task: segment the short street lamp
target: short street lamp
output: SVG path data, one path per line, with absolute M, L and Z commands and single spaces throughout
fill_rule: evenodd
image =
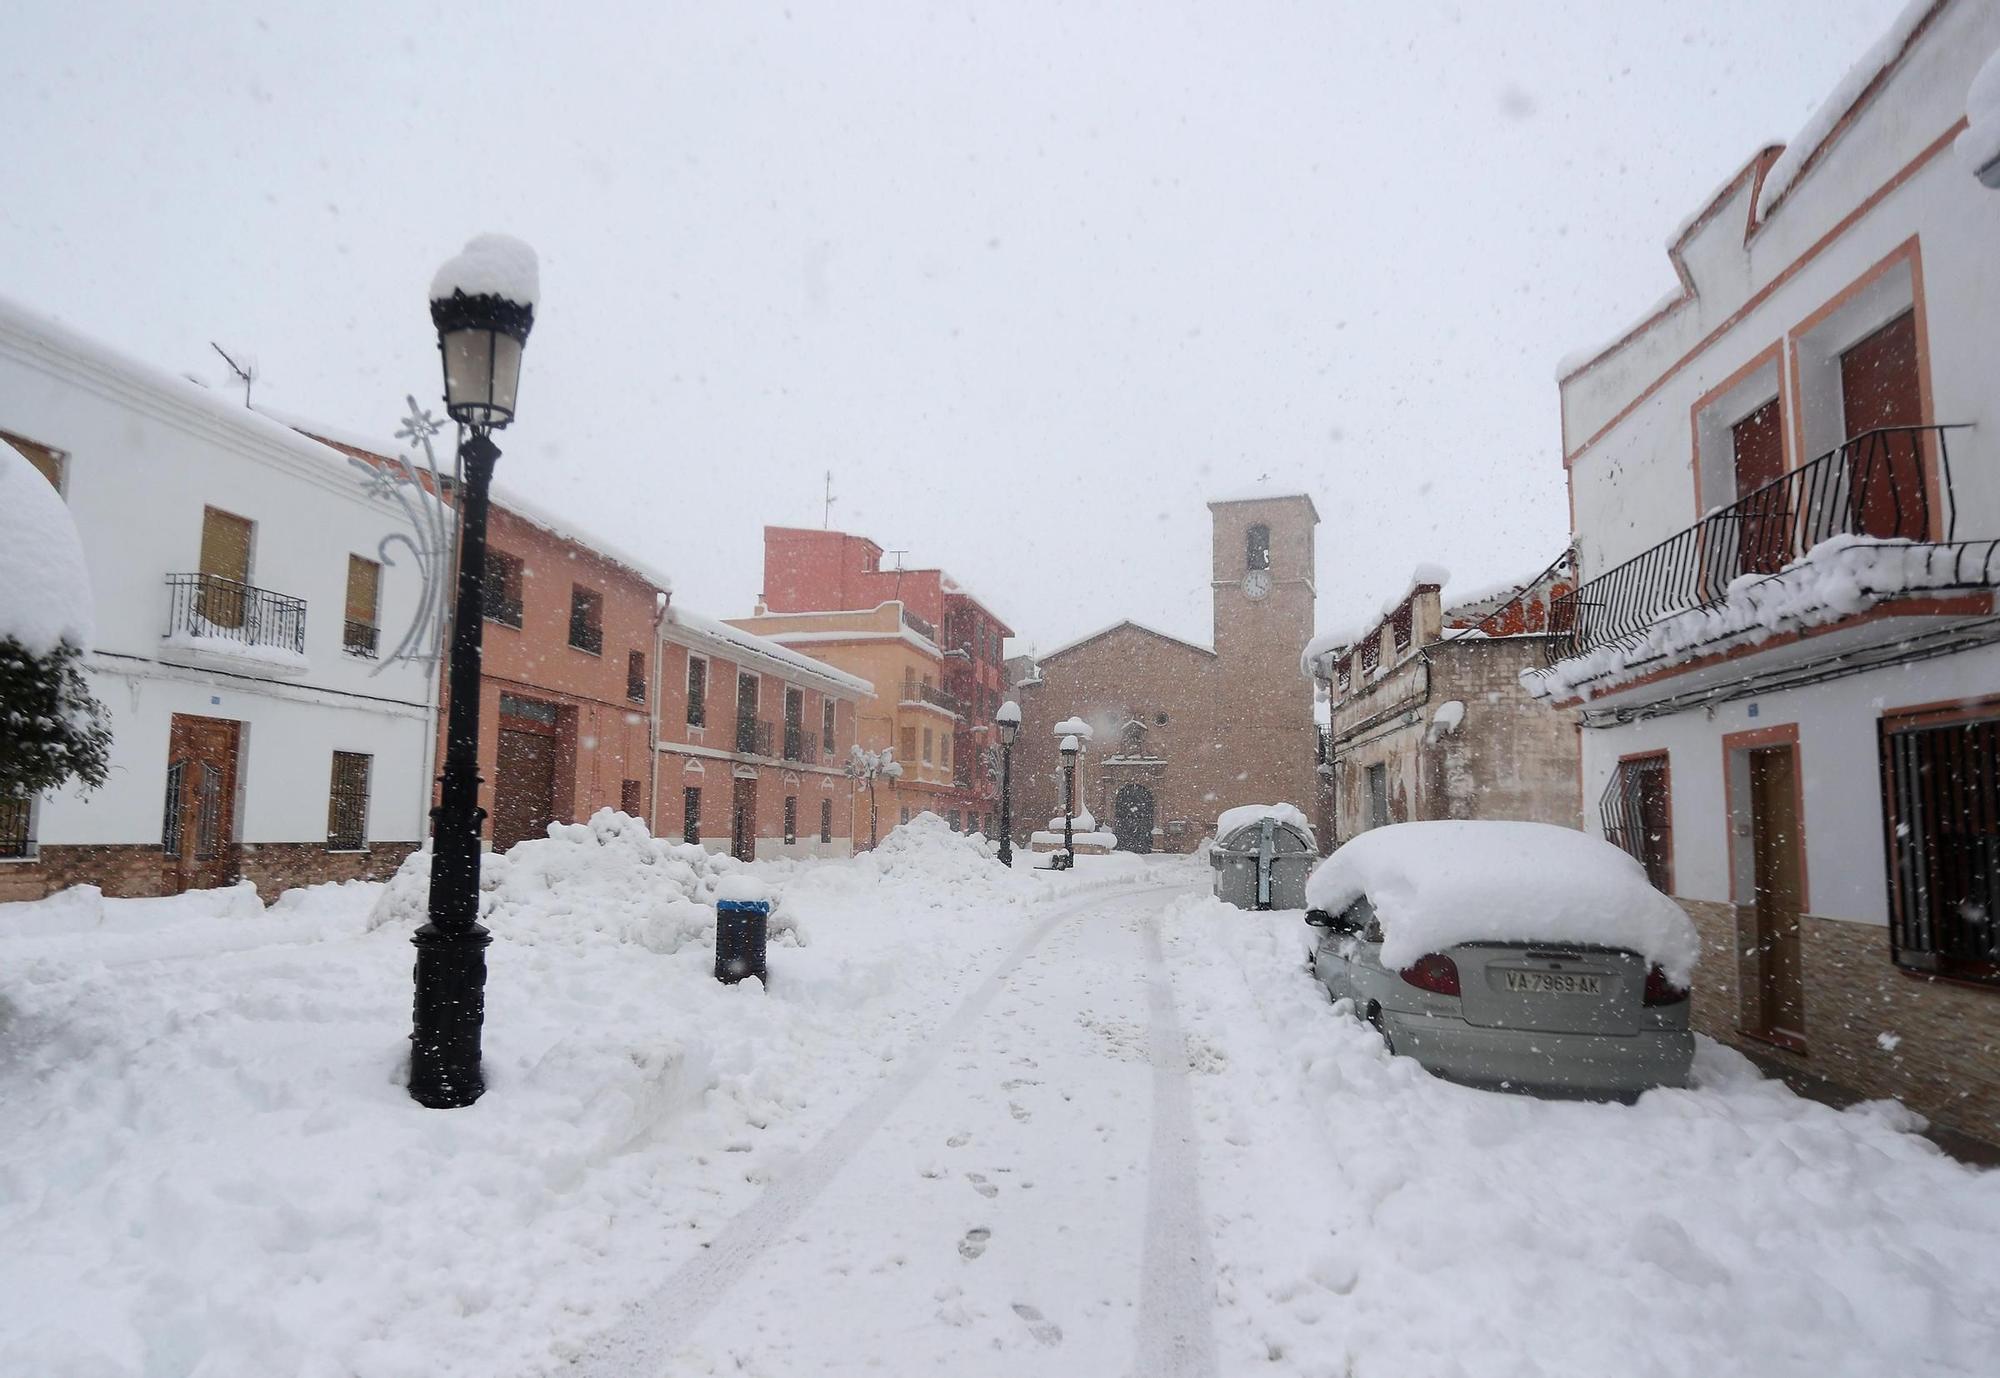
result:
M 1018 704 L 1010 700 L 1001 705 L 995 717 L 1001 748 L 1001 797 L 999 862 L 1004 866 L 1012 866 L 1011 827 L 1011 751 L 1020 729 L 1022 714 Z
M 1073 835 L 1076 783 L 1076 761 L 1081 747 L 1076 735 L 1065 735 L 1059 746 L 1064 772 L 1064 848 L 1060 856 L 1052 860 L 1053 869 L 1071 869 L 1074 863 Z
M 476 237 L 433 278 L 430 304 L 443 362 L 446 410 L 461 427 L 462 487 L 457 496 L 460 530 L 458 576 L 449 677 L 449 707 L 440 803 L 433 810 L 433 853 L 427 921 L 416 933 L 415 995 L 409 1092 L 413 1099 L 430 1108 L 462 1107 L 482 1095 L 481 1040 L 488 931 L 477 922 L 484 810 L 478 806 L 478 738 L 489 486 L 499 451 L 489 434 L 513 420 L 523 347 L 533 323 L 538 284 L 537 260 L 530 246 L 502 235 Z

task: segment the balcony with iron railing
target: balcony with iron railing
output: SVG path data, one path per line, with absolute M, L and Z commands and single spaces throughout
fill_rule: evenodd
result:
M 790 762 L 812 765 L 817 763 L 819 742 L 817 737 L 806 732 L 802 724 L 786 723 L 783 735 L 783 759 Z
M 164 636 L 169 649 L 200 659 L 253 663 L 273 672 L 303 672 L 305 668 L 305 600 L 207 573 L 181 573 L 164 576 L 169 595 L 168 626 Z
M 1993 540 L 1958 542 L 1951 476 L 1950 433 L 1968 428 L 1960 424 L 1877 429 L 1858 436 L 1737 500 L 1550 603 L 1548 657 L 1551 665 L 1607 647 L 1643 643 L 1656 626 L 1687 613 L 1719 608 L 1751 585 L 1771 581 L 1822 543 L 1842 535 L 1925 545 L 1923 593 L 1990 589 L 2000 571 Z
M 960 699 L 948 692 L 926 683 L 905 686 L 905 701 L 920 702 L 942 710 L 955 716 L 964 716 L 965 706 Z
M 737 754 L 759 756 L 769 758 L 774 756 L 774 731 L 772 722 L 739 715 L 736 725 L 735 750 Z

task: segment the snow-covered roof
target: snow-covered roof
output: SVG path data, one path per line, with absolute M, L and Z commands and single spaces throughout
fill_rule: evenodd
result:
M 1300 489 L 1279 487 L 1267 489 L 1253 484 L 1210 497 L 1207 501 L 1208 507 L 1275 500 L 1304 500 L 1313 511 L 1316 521 L 1318 517 L 1316 507 L 1310 494 Z
M 12 343 L 63 367 L 109 376 L 176 409 L 237 432 L 267 453 L 276 451 L 338 477 L 344 487 L 351 483 L 352 471 L 345 456 L 297 430 L 245 406 L 230 394 L 216 391 L 101 342 L 15 300 L 0 295 L 0 344 Z M 354 489 L 357 502 L 364 500 L 358 485 Z
M 1062 644 L 1050 651 L 1036 655 L 1035 660 L 1043 663 L 1105 636 L 1122 628 L 1128 627 L 1154 637 L 1169 641 L 1210 656 L 1215 654 L 1212 648 L 1167 633 L 1130 619 L 1123 619 Z
M 66 503 L 44 476 L 18 450 L 0 440 L 0 591 L 0 640 L 16 640 L 31 657 L 45 657 L 65 640 L 80 651 L 90 649 L 94 634 L 92 589 L 80 538 Z
M 1909 0 L 1887 29 L 1850 68 L 1773 163 L 1763 181 L 1755 207 L 1759 220 L 1766 219 L 1801 176 L 1807 171 L 1849 111 L 1858 105 L 1902 56 L 1926 21 L 1941 7 L 1945 0 Z
M 2000 51 L 1996 51 L 1984 62 L 1969 87 L 1966 100 L 1967 129 L 1960 134 L 1954 146 L 1957 157 L 1968 172 L 1976 174 L 2000 158 Z
M 792 650 L 776 641 L 688 610 L 676 604 L 669 604 L 663 620 L 663 634 L 668 627 L 677 628 L 693 638 L 738 659 L 748 658 L 778 667 L 780 671 L 805 675 L 858 696 L 874 697 L 873 683 Z
M 1380 961 L 1392 970 L 1408 966 L 1424 954 L 1475 941 L 1581 943 L 1632 950 L 1660 966 L 1675 984 L 1688 985 L 1700 946 L 1693 924 L 1680 906 L 1652 886 L 1639 862 L 1612 844 L 1578 830 L 1540 823 L 1483 820 L 1410 822 L 1375 828 L 1350 839 L 1316 867 L 1306 883 L 1307 905 L 1337 914 L 1365 894 L 1384 932 Z
M 662 592 L 672 593 L 674 585 L 670 575 L 510 487 L 496 482 L 491 486 L 492 503 L 514 516 L 557 538 L 586 548 L 632 573 Z M 305 436 L 388 458 L 402 453 L 403 447 L 394 442 L 261 404 L 254 410 Z M 440 467 L 448 466 L 451 442 L 447 435 L 440 435 Z
M 444 263 L 435 274 L 430 289 L 431 300 L 446 300 L 459 291 L 468 297 L 490 295 L 531 307 L 537 303 L 539 290 L 538 260 L 534 249 L 523 241 L 504 234 L 487 233 L 473 237 L 458 254 Z

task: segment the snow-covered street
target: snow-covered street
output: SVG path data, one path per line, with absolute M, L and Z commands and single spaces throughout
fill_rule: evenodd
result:
M 46 1375 L 765 1374 L 1983 1373 L 2000 1338 L 2000 1180 L 1944 1159 L 1892 1105 L 1834 1112 L 1761 1078 L 1734 1054 L 1704 1042 L 1693 1091 L 1654 1091 L 1635 1106 L 1542 1103 L 1437 1082 L 1328 1002 L 1300 967 L 1308 932 L 1296 914 L 1245 914 L 1201 895 L 1207 873 L 1180 859 L 1107 858 L 1066 875 L 1003 870 L 928 819 L 856 861 L 754 867 L 783 893 L 769 990 L 715 985 L 699 895 L 738 863 L 694 856 L 607 814 L 489 865 L 487 915 L 496 932 L 487 1098 L 465 1112 L 423 1112 L 398 1084 L 408 993 L 409 882 L 294 891 L 266 914 L 244 890 L 169 901 L 100 901 L 85 891 L 5 912 L 0 1225 L 7 1234 L 0 1372 Z

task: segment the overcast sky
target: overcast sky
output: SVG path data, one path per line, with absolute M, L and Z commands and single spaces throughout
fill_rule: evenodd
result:
M 0 56 L 0 292 L 164 367 L 224 381 L 209 340 L 256 356 L 260 402 L 388 439 L 406 392 L 439 391 L 425 292 L 433 268 L 475 231 L 506 230 L 541 251 L 543 296 L 500 479 L 675 573 L 679 601 L 713 615 L 747 613 L 760 587 L 762 524 L 820 524 L 823 472 L 833 471 L 833 523 L 952 572 L 1042 648 L 1128 615 L 1202 642 L 1209 638 L 1207 496 L 1259 482 L 1317 499 L 1321 625 L 1344 621 L 1396 591 L 1419 559 L 1478 582 L 1545 564 L 1567 535 L 1553 365 L 1575 346 L 1615 335 L 1672 286 L 1665 235 L 1763 141 L 1788 138 L 1899 8 L 1897 0 L 1622 0 L 1618 4 L 790 5 L 56 4 L 13 6 Z

